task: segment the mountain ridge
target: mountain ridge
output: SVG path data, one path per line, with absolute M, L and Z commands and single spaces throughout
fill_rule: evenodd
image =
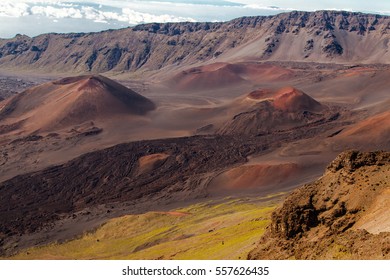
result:
M 388 49 L 390 22 L 389 16 L 338 11 L 293 12 L 270 16 L 244 17 L 225 22 L 209 23 L 152 23 L 116 30 L 110 30 L 94 33 L 44 34 L 33 38 L 23 35 L 19 35 L 11 39 L 0 39 L 0 65 L 4 68 L 29 69 L 38 69 L 62 72 L 125 72 L 157 70 L 169 66 L 179 67 L 214 61 L 227 61 L 231 60 L 242 61 L 254 59 L 264 61 L 295 61 L 349 63 L 385 63 L 390 60 Z M 377 44 L 370 44 L 374 39 Z

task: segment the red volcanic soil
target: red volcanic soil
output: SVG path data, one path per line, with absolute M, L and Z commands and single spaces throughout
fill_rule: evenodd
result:
M 248 103 L 245 101 L 250 101 L 251 105 L 255 104 L 259 104 L 266 101 L 275 109 L 282 111 L 289 112 L 300 112 L 305 111 L 316 112 L 321 111 L 325 108 L 323 105 L 311 97 L 300 90 L 294 87 L 288 86 L 276 90 L 272 89 L 264 88 L 260 88 L 251 92 L 243 97 L 240 98 L 231 104 L 231 106 L 241 106 L 238 104 Z M 253 109 L 252 107 L 247 109 Z
M 277 91 L 274 96 L 273 103 L 274 107 L 277 109 L 290 112 L 305 111 L 309 111 L 314 112 L 323 110 L 323 106 L 318 102 L 298 89 L 291 87 L 286 87 Z
M 343 145 L 347 148 L 356 147 L 366 150 L 371 148 L 372 149 L 378 147 L 382 149 L 390 149 L 390 112 L 386 112 L 373 116 L 355 124 L 341 132 L 340 134 L 335 137 L 335 141 L 339 144 Z
M 257 90 L 250 92 L 247 96 L 247 98 L 257 101 L 258 100 L 260 100 L 273 97 L 274 93 L 274 91 L 270 89 L 257 89 Z
M 247 63 L 230 64 L 228 63 L 215 63 L 207 65 L 193 68 L 180 72 L 172 78 L 168 80 L 168 84 L 179 90 L 187 91 L 228 87 L 229 86 L 238 85 L 244 83 L 253 83 L 261 81 L 274 81 L 283 80 L 291 76 L 293 72 L 290 70 L 284 69 L 276 66 L 270 65 Z
M 165 160 L 170 156 L 168 154 L 160 153 L 156 153 L 158 154 L 153 154 L 144 156 L 140 158 L 139 158 L 138 162 L 139 166 L 139 173 L 151 172 L 152 171 L 164 164 Z
M 187 91 L 203 89 L 208 89 L 224 87 L 235 84 L 243 83 L 245 80 L 236 73 L 230 69 L 226 63 L 217 63 L 219 64 L 214 64 L 198 67 L 183 71 L 172 78 L 169 82 L 172 85 L 177 89 Z
M 286 87 L 278 90 L 264 89 L 259 89 L 248 94 L 244 97 L 236 100 L 229 105 L 232 111 L 235 107 L 238 112 L 231 120 L 226 122 L 217 132 L 221 134 L 267 134 L 272 131 L 293 129 L 295 127 L 308 125 L 317 121 L 325 122 L 326 118 L 331 118 L 336 113 L 333 109 L 326 107 L 298 89 L 291 87 Z
M 348 136 L 352 136 L 359 137 L 364 136 L 372 139 L 373 137 L 377 138 L 382 137 L 385 139 L 390 139 L 390 111 L 386 112 L 376 115 L 358 123 L 351 128 L 345 131 L 342 135 Z
M 212 184 L 216 189 L 235 190 L 260 189 L 266 187 L 279 185 L 294 177 L 297 177 L 301 171 L 299 166 L 294 163 L 282 163 L 278 164 L 267 164 L 247 165 L 243 165 L 229 170 L 221 174 L 213 180 Z
M 129 115 L 143 115 L 155 108 L 153 102 L 133 91 L 109 79 L 102 76 L 89 75 L 76 77 L 65 78 L 61 80 L 44 84 L 25 91 L 11 99 L 7 103 L 1 110 L 0 114 L 3 118 L 3 123 L 10 124 L 15 122 L 24 120 L 24 129 L 28 131 L 45 130 L 57 130 L 72 125 L 77 125 L 87 121 L 92 121 L 98 119 L 109 119 L 114 116 L 124 114 Z
M 237 73 L 243 78 L 248 81 L 257 82 L 285 81 L 290 78 L 294 75 L 294 71 L 274 65 L 268 64 L 244 63 L 238 63 L 236 64 L 230 64 L 226 66 L 236 73 Z

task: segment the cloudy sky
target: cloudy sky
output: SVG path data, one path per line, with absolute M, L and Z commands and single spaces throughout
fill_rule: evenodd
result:
M 86 32 L 125 27 L 142 23 L 155 22 L 202 21 L 223 21 L 243 16 L 262 15 L 270 15 L 293 10 L 301 10 L 310 11 L 327 9 L 355 11 L 385 14 L 390 14 L 390 0 L 378 0 L 374 1 L 358 0 L 263 0 L 257 1 L 249 0 L 118 0 L 24 0 L 0 0 L 0 38 L 6 38 L 13 37 L 17 34 L 25 34 L 29 36 L 35 36 L 43 33 L 54 32 L 60 33 L 69 32 Z

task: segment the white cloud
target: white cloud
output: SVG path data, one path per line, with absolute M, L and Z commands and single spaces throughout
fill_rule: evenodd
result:
M 122 22 L 125 22 L 129 24 L 136 24 L 152 22 L 169 22 L 192 21 L 196 21 L 192 18 L 180 17 L 166 14 L 160 15 L 156 15 L 148 13 L 144 13 L 135 11 L 129 8 L 123 8 L 121 13 L 111 12 L 107 12 L 95 9 L 94 7 L 83 6 L 81 11 L 85 18 L 97 22 L 108 22 L 114 20 Z
M 282 8 L 275 6 L 267 6 L 256 4 L 248 4 L 243 6 L 242 7 L 242 8 L 260 10 L 265 10 L 278 11 L 282 10 L 283 11 L 290 10 L 294 10 L 290 8 Z
M 45 16 L 49 18 L 54 18 L 58 19 L 65 18 L 83 18 L 81 11 L 75 8 L 59 8 L 51 6 L 34 6 L 30 8 L 31 14 L 32 15 L 40 15 Z
M 193 18 L 177 16 L 168 14 L 155 14 L 136 11 L 130 8 L 122 8 L 119 12 L 107 11 L 102 10 L 101 8 L 97 9 L 91 6 L 84 5 L 82 6 L 64 3 L 55 3 L 51 1 L 49 5 L 42 5 L 42 1 L 34 1 L 34 4 L 20 3 L 10 3 L 6 2 L 0 3 L 0 16 L 13 17 L 19 17 L 31 15 L 44 16 L 48 18 L 55 19 L 71 18 L 76 19 L 85 19 L 95 21 L 93 22 L 107 23 L 111 21 L 116 21 L 125 22 L 129 24 L 135 24 L 151 22 L 170 22 L 191 21 L 195 21 Z M 29 3 L 33 1 L 25 1 Z
M 27 4 L 23 3 L 14 3 L 2 2 L 4 3 L 0 3 L 0 16 L 7 17 L 19 17 L 29 15 L 29 7 Z
M 124 8 L 123 10 L 122 8 L 123 16 L 127 18 L 127 22 L 131 24 L 135 24 L 149 22 L 172 22 L 195 21 L 195 19 L 187 17 L 179 17 L 166 14 L 160 15 L 155 15 L 147 13 L 143 13 L 135 11 L 129 8 Z

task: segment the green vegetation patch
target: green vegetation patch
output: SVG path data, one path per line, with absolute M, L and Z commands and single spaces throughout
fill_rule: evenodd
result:
M 11 258 L 16 259 L 245 259 L 249 251 L 253 249 L 266 227 L 270 222 L 270 215 L 275 207 L 275 203 L 269 200 L 263 201 L 253 201 L 240 199 L 217 202 L 200 203 L 168 212 L 150 212 L 139 215 L 128 215 L 123 217 L 112 219 L 92 233 L 86 234 L 79 239 L 60 244 L 52 244 L 47 246 L 31 248 Z

